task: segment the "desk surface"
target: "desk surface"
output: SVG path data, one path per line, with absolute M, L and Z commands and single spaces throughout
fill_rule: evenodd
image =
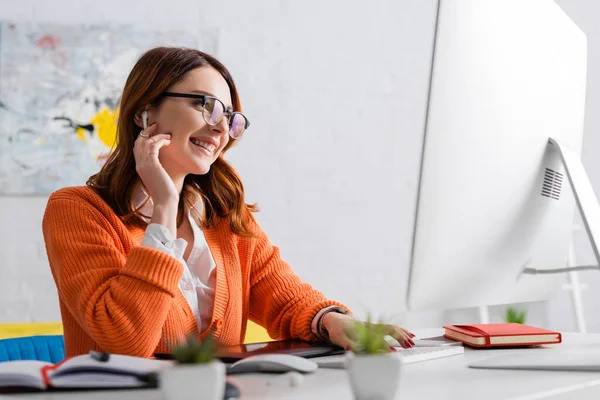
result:
M 475 350 L 467 348 L 464 355 L 455 356 L 406 365 L 402 370 L 400 386 L 397 399 L 483 399 L 488 400 L 501 399 L 522 400 L 545 399 L 600 399 L 600 372 L 529 371 L 487 370 L 469 369 L 466 364 L 475 360 L 507 352 L 517 352 L 525 350 Z M 353 399 L 345 370 L 321 369 L 315 373 L 307 376 L 300 386 L 293 388 L 285 385 L 283 380 L 267 383 L 268 377 L 258 374 L 234 376 L 230 378 L 240 389 L 243 395 L 241 399 L 295 399 L 336 400 Z M 51 393 L 0 396 L 0 399 L 52 400 L 67 399 L 98 400 L 102 399 L 121 400 L 162 400 L 159 390 L 126 390 L 128 391 Z M 524 351 L 559 351 L 580 349 L 600 351 L 600 334 L 563 334 L 563 344 L 540 349 L 528 349 Z M 440 334 L 442 330 L 426 330 L 414 332 L 421 338 Z

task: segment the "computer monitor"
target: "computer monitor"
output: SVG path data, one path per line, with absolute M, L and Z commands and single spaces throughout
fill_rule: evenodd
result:
M 580 156 L 581 151 L 586 87 L 587 44 L 585 35 L 552 0 L 440 0 L 438 11 L 429 94 L 407 299 L 409 310 L 448 309 L 549 299 L 560 282 L 560 275 L 523 275 L 524 268 L 552 269 L 566 267 L 575 213 L 575 202 L 557 146 L 548 143 L 551 137 Z

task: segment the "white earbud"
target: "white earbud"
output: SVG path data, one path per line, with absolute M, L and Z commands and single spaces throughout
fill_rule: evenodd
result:
M 146 129 L 147 127 L 147 120 L 148 118 L 147 111 L 143 111 L 141 115 L 141 116 L 143 123 L 143 129 Z

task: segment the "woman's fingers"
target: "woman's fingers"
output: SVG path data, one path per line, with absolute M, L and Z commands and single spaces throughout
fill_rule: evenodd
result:
M 162 134 L 158 135 L 152 136 L 148 139 L 151 143 L 148 146 L 148 150 L 147 155 L 153 155 L 158 156 L 158 152 L 161 148 L 170 144 L 170 135 L 166 134 Z
M 355 343 L 345 334 L 339 334 L 341 335 L 331 338 L 330 336 L 330 341 L 334 344 L 335 344 L 343 348 L 347 351 L 350 351 L 355 349 Z
M 415 336 L 414 334 L 407 330 L 401 327 L 396 327 L 398 328 L 408 335 L 410 338 L 414 338 Z
M 157 133 L 159 126 L 155 123 L 142 131 L 135 140 L 134 144 L 133 153 L 135 161 L 136 170 L 155 206 L 159 204 L 171 207 L 176 206 L 180 194 L 178 189 L 171 178 L 161 164 L 159 158 L 159 152 L 161 148 L 170 144 L 171 135 L 167 133 Z M 172 233 L 176 233 L 175 225 L 174 221 L 167 221 L 165 226 L 168 226 Z
M 414 346 L 414 342 L 410 336 L 410 333 L 396 326 L 389 326 L 390 330 L 388 334 L 397 341 L 404 348 L 410 348 Z
M 155 134 L 157 127 L 156 123 L 154 123 L 147 128 L 141 131 L 137 138 L 136 138 L 134 146 L 136 143 L 141 142 L 150 139 L 148 138 Z
M 169 139 L 170 141 L 171 135 L 171 134 L 166 133 L 164 134 L 157 134 L 153 135 L 146 139 L 149 143 L 154 143 L 158 141 L 158 140 Z
M 134 153 L 136 156 L 136 163 L 140 163 L 147 159 L 153 160 L 157 159 L 160 148 L 170 145 L 171 134 L 156 134 L 146 138 L 146 137 L 139 136 L 136 140 L 134 147 Z M 149 127 L 148 130 L 149 130 L 153 127 Z
M 381 335 L 390 336 L 399 343 L 402 348 L 411 348 L 415 345 L 412 339 L 414 335 L 408 331 L 398 326 L 386 324 L 374 324 Z M 327 327 L 330 334 L 330 341 L 335 344 L 342 347 L 347 350 L 355 350 L 356 345 L 355 340 L 351 337 L 355 330 L 345 327 L 348 329 L 337 329 L 338 327 L 330 321 L 331 326 Z M 389 351 L 395 351 L 396 349 L 390 344 Z M 351 322 L 354 324 L 357 322 L 353 321 Z

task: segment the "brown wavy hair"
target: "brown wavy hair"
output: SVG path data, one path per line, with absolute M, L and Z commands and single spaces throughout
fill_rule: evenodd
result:
M 233 79 L 224 65 L 213 57 L 195 49 L 168 47 L 158 47 L 145 52 L 137 62 L 127 78 L 119 105 L 116 144 L 102 169 L 88 179 L 87 185 L 93 188 L 115 212 L 129 224 L 141 227 L 147 226 L 139 210 L 141 206 L 133 204 L 133 197 L 136 189 L 142 182 L 137 172 L 133 151 L 134 143 L 141 130 L 134 122 L 134 115 L 149 104 L 157 107 L 163 101 L 159 95 L 175 84 L 183 80 L 187 72 L 197 68 L 212 67 L 222 75 L 229 87 L 234 111 L 242 111 L 239 96 Z M 183 220 L 184 204 L 192 205 L 199 194 L 203 202 L 203 213 L 197 220 L 202 228 L 211 228 L 221 219 L 227 219 L 233 233 L 245 237 L 251 237 L 253 232 L 251 224 L 254 220 L 252 212 L 258 211 L 256 205 L 245 204 L 243 186 L 240 178 L 232 166 L 225 161 L 222 156 L 237 141 L 232 138 L 212 165 L 208 173 L 204 175 L 189 174 L 185 179 L 179 203 L 178 227 Z

